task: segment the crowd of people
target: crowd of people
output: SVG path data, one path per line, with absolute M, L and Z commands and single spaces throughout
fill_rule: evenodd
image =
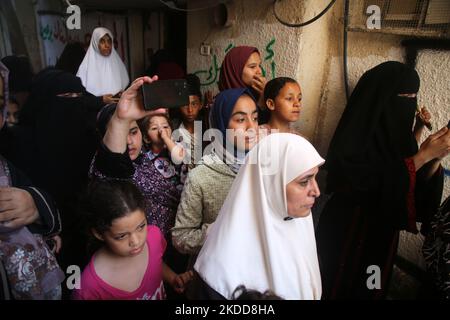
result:
M 117 299 L 149 300 L 176 299 L 272 299 L 307 300 L 334 299 L 386 299 L 401 230 L 426 236 L 423 252 L 428 268 L 424 296 L 446 299 L 450 298 L 449 200 L 441 204 L 444 176 L 441 161 L 450 154 L 450 128 L 444 127 L 431 134 L 419 145 L 424 126 L 432 120 L 427 109 L 416 109 L 420 80 L 414 68 L 399 62 L 387 61 L 365 72 L 353 91 L 331 141 L 327 155 L 322 157 L 296 126 L 303 112 L 302 87 L 294 78 L 280 77 L 267 81 L 262 72 L 260 53 L 256 47 L 238 46 L 228 51 L 222 63 L 217 95 L 204 99 L 198 77 L 185 73 L 174 62 L 163 60 L 160 66 L 150 66 L 155 72 L 130 81 L 126 68 L 114 47 L 113 35 L 107 28 L 94 29 L 87 53 L 78 44 L 68 44 L 57 64 L 34 75 L 26 57 L 3 57 L 0 69 L 0 299 L 65 299 L 88 300 Z M 143 108 L 140 89 L 143 85 L 174 77 L 187 79 L 190 104 L 168 109 L 165 105 L 150 111 Z M 78 266 L 82 272 L 78 287 L 67 288 L 64 273 L 69 266 Z M 369 266 L 378 266 L 381 270 L 379 286 L 374 288 L 367 285 Z M 313 215 L 316 201 L 321 195 L 321 187 L 328 198 L 321 213 Z M 320 169 L 327 172 L 326 184 L 320 187 L 315 179 Z

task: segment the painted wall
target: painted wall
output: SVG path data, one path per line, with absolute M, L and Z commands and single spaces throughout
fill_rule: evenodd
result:
M 213 22 L 214 10 L 208 10 L 193 12 L 188 15 L 187 63 L 188 71 L 196 73 L 201 79 L 204 90 L 209 89 L 217 92 L 218 71 L 226 51 L 232 45 L 251 45 L 259 48 L 263 58 L 263 65 L 269 80 L 275 76 L 289 76 L 298 80 L 303 90 L 303 110 L 297 125 L 303 134 L 314 144 L 321 154 L 325 156 L 332 136 L 346 104 L 343 76 L 342 52 L 343 48 L 343 25 L 344 1 L 337 1 L 332 9 L 323 17 L 311 25 L 301 28 L 292 28 L 286 27 L 277 22 L 272 13 L 272 1 L 235 0 L 236 15 L 235 24 L 229 28 L 215 26 Z M 450 51 L 420 51 L 417 62 L 417 69 L 421 77 L 422 85 L 419 94 L 419 102 L 427 106 L 433 115 L 434 129 L 444 126 L 450 117 L 450 102 L 448 77 L 450 73 Z M 360 77 L 364 72 L 382 62 L 389 60 L 404 61 L 405 52 L 400 43 L 405 37 L 378 33 L 348 32 L 348 65 L 350 90 L 352 90 Z M 311 17 L 321 11 L 329 2 L 328 0 L 308 1 L 304 2 L 284 0 L 277 7 L 277 11 L 284 20 L 294 22 L 302 21 L 302 17 Z M 420 251 L 422 239 L 418 236 L 402 234 L 399 254 L 423 268 L 423 262 Z M 208 56 L 200 55 L 200 47 L 203 42 L 212 46 L 212 54 Z M 450 182 L 446 177 L 444 197 L 450 195 Z M 450 168 L 450 156 L 444 160 L 445 167 Z

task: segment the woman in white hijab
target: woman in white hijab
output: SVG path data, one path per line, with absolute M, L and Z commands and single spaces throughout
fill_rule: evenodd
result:
M 81 78 L 83 84 L 87 91 L 96 96 L 103 96 L 106 103 L 112 103 L 111 98 L 126 88 L 129 83 L 129 77 L 125 66 L 120 57 L 114 49 L 112 32 L 105 28 L 99 27 L 93 31 L 89 48 L 78 70 L 77 76 Z
M 199 276 L 197 284 L 198 298 L 218 298 L 233 299 L 233 293 L 239 285 L 261 292 L 270 291 L 283 299 L 314 300 L 321 298 L 321 282 L 311 210 L 315 200 L 320 194 L 315 178 L 319 167 L 324 161 L 310 143 L 305 139 L 297 135 L 286 133 L 276 133 L 263 138 L 259 144 L 250 151 L 234 182 L 215 223 L 211 227 L 205 242 L 194 267 Z

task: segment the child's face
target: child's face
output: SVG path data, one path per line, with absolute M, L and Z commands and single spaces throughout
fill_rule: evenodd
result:
M 199 111 L 200 111 L 201 107 L 201 103 L 199 97 L 195 95 L 190 95 L 189 98 L 189 105 L 187 106 L 180 107 L 180 111 L 182 115 L 183 121 L 190 123 L 192 123 L 197 119 Z
M 169 136 L 173 133 L 172 132 L 169 124 L 166 117 L 162 116 L 154 116 L 150 119 L 149 124 L 149 126 L 147 132 L 147 136 L 151 144 L 160 144 L 164 143 L 160 135 L 159 131 L 161 130 L 165 130 L 167 131 Z
M 246 95 L 242 95 L 237 101 L 232 111 L 232 115 L 228 124 L 228 129 L 234 129 L 234 144 L 236 148 L 242 151 L 249 150 L 256 144 L 257 140 L 258 116 L 257 108 L 256 104 L 253 99 Z
M 136 121 L 133 121 L 131 125 L 130 126 L 129 132 L 127 138 L 127 143 L 128 153 L 131 160 L 133 161 L 138 157 L 142 147 L 142 135 Z
M 9 102 L 7 108 L 7 119 L 6 119 L 8 126 L 12 126 L 18 123 L 19 106 L 15 103 Z
M 304 217 L 308 216 L 314 203 L 316 198 L 320 196 L 320 191 L 316 180 L 316 176 L 318 172 L 318 167 L 316 167 L 304 173 L 286 185 L 286 195 L 287 207 L 288 215 L 295 218 L 300 217 Z
M 112 224 L 109 230 L 103 233 L 99 239 L 103 241 L 108 249 L 113 253 L 119 256 L 126 257 L 136 256 L 142 253 L 146 243 L 147 235 L 147 224 L 145 215 L 142 210 L 139 209 L 134 211 L 123 217 L 113 220 Z
M 273 112 L 278 119 L 283 121 L 290 122 L 296 122 L 299 118 L 301 107 L 302 94 L 300 86 L 296 83 L 287 82 L 284 86 L 279 93 L 275 98 L 274 105 L 271 109 L 273 108 Z

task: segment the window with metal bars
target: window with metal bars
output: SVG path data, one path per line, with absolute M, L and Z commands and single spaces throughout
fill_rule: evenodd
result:
M 387 33 L 410 35 L 418 37 L 425 37 L 429 36 L 434 37 L 450 38 L 450 0 L 351 0 L 350 3 L 351 12 L 349 20 L 349 29 L 373 31 Z M 368 7 L 372 5 L 379 6 L 381 13 L 381 28 L 376 30 L 369 30 L 366 26 L 366 22 L 369 16 L 366 12 Z

